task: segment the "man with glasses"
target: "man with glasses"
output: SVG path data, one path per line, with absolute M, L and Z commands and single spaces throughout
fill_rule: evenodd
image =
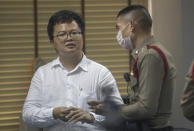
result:
M 38 69 L 35 73 L 32 79 L 30 87 L 23 109 L 23 118 L 25 122 L 33 126 L 39 127 L 47 131 L 95 131 L 104 130 L 104 128 L 100 126 L 100 122 L 104 120 L 103 116 L 90 112 L 87 102 L 93 100 L 98 100 L 103 101 L 107 95 L 102 90 L 110 90 L 109 96 L 113 101 L 119 104 L 122 104 L 122 100 L 119 93 L 115 80 L 109 70 L 105 67 L 87 58 L 82 51 L 83 47 L 83 36 L 85 29 L 84 24 L 79 15 L 71 11 L 63 10 L 56 13 L 50 18 L 47 29 L 49 38 L 59 56 L 58 58 L 43 66 Z

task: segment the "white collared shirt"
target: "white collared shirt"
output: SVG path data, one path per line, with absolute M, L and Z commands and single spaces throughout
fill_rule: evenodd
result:
M 104 89 L 113 90 L 110 94 L 112 100 L 119 104 L 123 103 L 117 87 L 116 82 L 109 70 L 105 67 L 91 60 L 87 59 L 84 54 L 81 61 L 72 71 L 68 72 L 62 65 L 59 59 L 59 57 L 51 62 L 39 68 L 35 73 L 32 79 L 28 94 L 23 108 L 23 118 L 26 123 L 39 127 L 43 127 L 47 131 L 95 131 L 104 130 L 99 126 L 99 122 L 95 122 L 92 124 L 83 123 L 79 122 L 73 125 L 68 122 L 64 122 L 60 120 L 53 119 L 53 110 L 55 107 L 62 106 L 68 107 L 71 106 L 80 108 L 86 111 L 91 112 L 88 108 L 87 101 L 94 100 L 98 100 L 103 101 L 107 94 L 102 92 Z M 104 117 L 93 113 L 96 121 L 103 121 Z

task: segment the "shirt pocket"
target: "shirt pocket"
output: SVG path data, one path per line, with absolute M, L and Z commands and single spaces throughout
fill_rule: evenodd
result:
M 81 108 L 86 111 L 89 112 L 90 111 L 89 107 L 87 103 L 89 102 L 87 101 L 92 101 L 93 100 L 97 101 L 97 97 L 96 92 L 83 92 L 81 96 L 83 101 L 81 103 L 80 108 Z

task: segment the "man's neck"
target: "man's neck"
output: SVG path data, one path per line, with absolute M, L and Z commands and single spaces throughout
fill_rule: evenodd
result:
M 151 36 L 151 34 L 142 34 L 140 35 L 136 38 L 134 42 L 135 48 L 136 49 L 140 48 L 144 45 L 146 40 L 148 40 Z
M 79 53 L 75 54 L 70 54 L 62 56 L 60 56 L 60 61 L 65 68 L 68 72 L 72 70 L 78 65 L 81 60 L 83 56 L 83 54 L 81 53 L 77 54 Z

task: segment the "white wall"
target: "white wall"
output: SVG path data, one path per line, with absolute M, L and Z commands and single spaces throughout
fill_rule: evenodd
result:
M 183 63 L 185 63 L 183 67 L 184 67 L 183 70 L 185 74 L 187 72 L 192 60 L 193 58 L 194 60 L 194 14 L 193 16 L 194 10 L 194 0 L 181 0 L 182 14 L 181 13 L 182 17 L 182 42 L 184 55 L 183 53 L 184 60 L 183 58 Z
M 160 42 L 171 52 L 174 57 L 177 70 L 177 81 L 175 90 L 174 95 L 172 116 L 171 120 L 172 124 L 176 127 L 186 127 L 192 129 L 194 129 L 194 123 L 192 123 L 185 119 L 183 115 L 182 111 L 180 107 L 180 98 L 182 95 L 185 79 L 184 77 L 189 65 L 194 57 L 194 15 L 191 15 L 194 10 L 194 0 L 148 0 L 149 2 L 149 9 L 151 13 L 153 20 L 153 33 Z

